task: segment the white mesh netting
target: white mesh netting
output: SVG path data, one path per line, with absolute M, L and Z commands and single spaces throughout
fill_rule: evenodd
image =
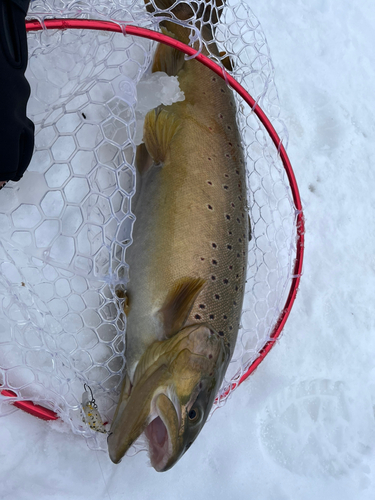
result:
M 128 271 L 125 259 L 126 247 L 131 244 L 132 215 L 131 198 L 135 188 L 134 161 L 136 146 L 142 134 L 142 112 L 139 101 L 147 99 L 150 65 L 155 44 L 147 40 L 112 33 L 82 30 L 53 31 L 29 32 L 29 65 L 27 74 L 32 90 L 28 111 L 36 126 L 35 153 L 28 169 L 20 183 L 9 183 L 0 194 L 0 222 L 2 229 L 0 245 L 0 385 L 17 393 L 17 399 L 34 401 L 56 411 L 75 433 L 84 435 L 92 448 L 106 448 L 105 440 L 81 421 L 81 404 L 84 382 L 91 387 L 104 421 L 111 421 L 118 396 L 124 364 L 124 331 L 126 326 L 117 292 L 126 288 Z M 234 354 L 216 406 L 224 403 L 226 389 L 245 372 L 267 340 L 284 304 L 290 285 L 296 236 L 295 212 L 290 189 L 277 150 L 251 109 L 237 97 L 238 120 L 247 159 L 249 203 L 252 229 L 242 325 Z M 260 104 L 285 142 L 286 132 L 279 115 L 278 97 L 273 78 L 273 68 L 265 37 L 257 19 L 245 3 L 230 1 L 224 7 L 215 35 L 219 48 L 231 56 L 234 76 Z M 42 20 L 46 17 L 76 17 L 111 20 L 156 29 L 161 19 L 147 13 L 142 0 L 33 0 L 28 17 Z M 1 398 L 0 414 L 4 416 L 16 408 Z M 158 92 L 161 103 L 163 91 Z

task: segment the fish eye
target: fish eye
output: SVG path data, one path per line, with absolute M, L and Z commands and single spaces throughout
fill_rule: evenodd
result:
M 193 408 L 189 411 L 188 416 L 189 420 L 192 422 L 196 422 L 198 419 L 199 415 L 199 411 L 197 409 Z

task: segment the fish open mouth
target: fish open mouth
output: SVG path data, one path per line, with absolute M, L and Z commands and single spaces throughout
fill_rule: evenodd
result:
M 179 421 L 177 411 L 172 401 L 164 394 L 159 394 L 155 400 L 155 404 L 156 414 L 154 419 L 149 423 L 144 432 L 149 445 L 149 456 L 153 467 L 158 471 L 164 471 L 171 467 L 177 460 L 172 458 L 175 454 L 178 439 Z
M 149 452 L 151 463 L 156 470 L 160 470 L 163 469 L 167 462 L 171 452 L 171 448 L 167 428 L 160 417 L 158 416 L 146 427 L 145 432 L 149 445 Z

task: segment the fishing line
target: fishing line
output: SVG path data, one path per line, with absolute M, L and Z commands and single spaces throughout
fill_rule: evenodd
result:
M 107 495 L 109 500 L 112 500 L 110 495 L 109 492 L 107 482 L 106 482 L 102 467 L 101 466 L 100 461 L 98 457 L 98 450 L 95 450 L 95 453 L 98 463 L 102 476 L 105 487 L 105 491 Z

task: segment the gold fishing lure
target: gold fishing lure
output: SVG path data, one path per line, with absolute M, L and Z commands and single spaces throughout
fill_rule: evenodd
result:
M 107 433 L 97 407 L 91 388 L 86 384 L 84 384 L 85 391 L 82 396 L 83 422 L 89 425 L 90 428 L 98 432 L 103 433 Z

